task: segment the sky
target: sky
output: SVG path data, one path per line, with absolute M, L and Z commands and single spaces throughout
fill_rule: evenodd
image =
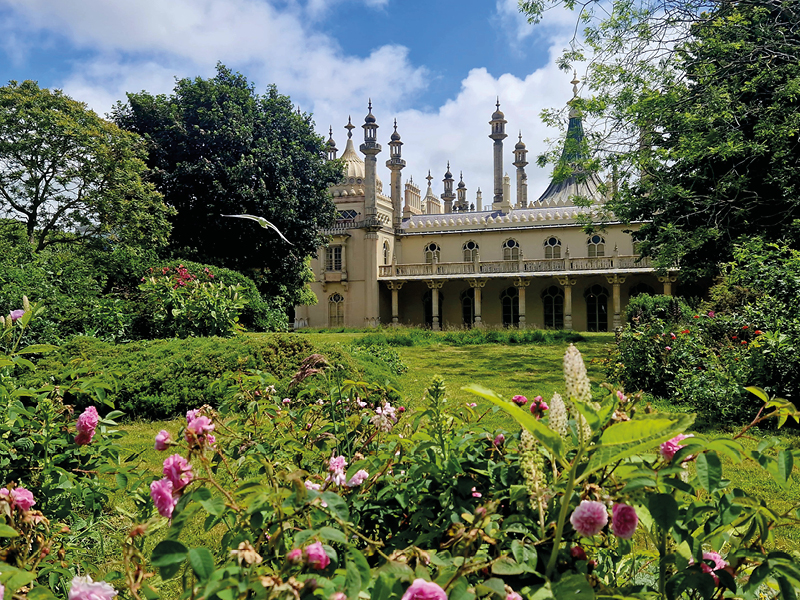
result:
M 218 61 L 243 74 L 262 92 L 272 83 L 314 119 L 316 130 L 327 138 L 329 125 L 341 154 L 345 146 L 347 117 L 352 116 L 356 146 L 363 140 L 362 124 L 371 98 L 383 151 L 378 156 L 379 174 L 388 192 L 388 144 L 394 118 L 403 139 L 404 181 L 411 177 L 422 186 L 430 168 L 434 192 L 439 196 L 448 160 L 457 179 L 462 170 L 471 203 L 479 186 L 485 202 L 492 197 L 492 145 L 489 122 L 498 96 L 507 121 L 503 168 L 514 178 L 513 149 L 520 131 L 529 151 L 528 181 L 529 201 L 538 197 L 548 185 L 550 168 L 539 168 L 534 161 L 560 133 L 543 125 L 540 118 L 541 109 L 563 107 L 572 95 L 571 74 L 558 70 L 554 61 L 569 44 L 575 28 L 575 16 L 565 11 L 550 11 L 539 25 L 530 25 L 518 11 L 515 0 L 0 0 L 0 82 L 31 79 L 48 88 L 59 88 L 104 116 L 128 92 L 171 93 L 177 77 L 213 77 Z

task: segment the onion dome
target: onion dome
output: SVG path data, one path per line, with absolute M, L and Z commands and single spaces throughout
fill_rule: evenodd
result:
M 371 99 L 369 99 L 368 108 L 368 114 L 365 118 L 365 123 L 374 123 L 377 121 L 376 120 L 375 116 L 371 113 L 372 108 Z
M 519 140 L 515 147 L 516 150 L 522 150 L 526 149 L 526 145 L 522 141 L 521 131 L 519 134 Z
M 500 120 L 504 119 L 504 114 L 500 109 L 499 97 L 498 97 L 496 106 L 497 110 L 494 112 L 492 116 L 492 120 Z
M 402 138 L 401 137 L 397 131 L 397 122 L 395 118 L 394 123 L 394 131 L 391 135 L 391 141 L 398 141 Z

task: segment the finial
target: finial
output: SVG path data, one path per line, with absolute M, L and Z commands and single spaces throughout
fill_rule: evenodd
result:
M 431 187 L 431 182 L 433 179 L 433 177 L 431 175 L 430 169 L 429 169 L 427 177 L 425 178 L 428 182 L 428 187 Z
M 351 118 L 352 117 L 348 116 L 348 124 L 344 126 L 348 131 L 348 139 L 352 139 L 352 131 L 355 127 L 351 122 Z
M 447 169 L 449 172 L 450 168 L 450 163 L 448 159 L 447 165 Z
M 463 181 L 463 171 L 461 171 L 460 174 L 460 180 Z
M 520 129 L 519 136 L 519 140 L 521 143 L 522 139 L 521 131 Z
M 500 104 L 499 100 L 499 96 L 497 96 L 497 99 L 496 106 L 499 111 Z
M 329 126 L 329 134 L 331 138 L 332 136 L 332 126 Z
M 368 108 L 371 113 L 372 106 L 371 102 L 371 98 L 369 98 L 368 101 Z
M 580 80 L 578 80 L 576 71 L 574 69 L 573 74 L 573 79 L 571 82 L 573 85 L 573 91 L 574 97 L 578 97 L 578 85 L 580 82 Z
M 394 130 L 396 133 L 397 129 L 397 120 L 395 117 L 394 122 Z

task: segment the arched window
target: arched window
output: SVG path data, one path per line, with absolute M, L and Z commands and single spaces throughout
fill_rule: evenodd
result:
M 586 302 L 587 314 L 587 331 L 608 331 L 608 291 L 600 285 L 594 285 L 587 289 L 584 294 Z
M 563 289 L 557 286 L 551 286 L 542 291 L 542 297 L 544 308 L 544 327 L 549 328 L 562 329 L 564 322 L 564 293 Z
M 512 286 L 506 289 L 502 292 L 500 297 L 502 306 L 502 314 L 503 324 L 505 327 L 516 326 L 519 322 L 519 294 L 517 288 Z
M 384 265 L 388 265 L 391 264 L 391 256 L 390 247 L 388 241 L 384 241 L 383 248 L 383 257 Z
M 463 291 L 460 296 L 462 309 L 462 323 L 470 327 L 475 323 L 475 292 L 473 288 L 468 289 Z
M 329 298 L 328 304 L 329 312 L 329 320 L 328 327 L 344 327 L 344 297 L 339 293 L 334 293 Z
M 588 249 L 588 255 L 590 258 L 595 257 L 601 257 L 605 256 L 604 247 L 605 249 L 605 241 L 603 237 L 599 235 L 594 235 L 587 240 Z
M 644 294 L 654 296 L 655 292 L 654 288 L 644 283 L 640 282 L 630 288 L 629 293 L 629 298 L 632 298 L 641 294 Z
M 435 243 L 431 243 L 426 246 L 424 250 L 425 258 L 425 262 L 428 264 L 432 264 L 434 261 L 434 256 L 437 263 L 440 259 L 440 247 Z
M 519 260 L 520 252 L 520 247 L 518 241 L 512 238 L 507 240 L 503 244 L 503 260 Z
M 427 327 L 433 327 L 433 314 L 432 291 L 428 290 L 423 296 L 423 303 L 425 323 Z M 439 323 L 442 324 L 442 304 L 444 296 L 440 291 L 438 295 L 438 313 Z
M 544 243 L 545 257 L 547 259 L 561 259 L 561 242 L 558 238 L 554 237 L 547 238 Z
M 463 258 L 464 262 L 474 262 L 478 255 L 479 245 L 475 242 L 471 240 L 465 243 L 462 248 L 463 250 Z

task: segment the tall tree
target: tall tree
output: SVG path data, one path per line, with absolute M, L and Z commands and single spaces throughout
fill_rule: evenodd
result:
M 594 141 L 607 166 L 614 165 L 618 180 L 618 194 L 607 207 L 623 220 L 644 222 L 636 236 L 643 241 L 642 251 L 655 257 L 657 265 L 666 268 L 679 262 L 686 279 L 715 275 L 718 262 L 730 259 L 734 241 L 742 235 L 757 235 L 767 239 L 789 238 L 800 242 L 798 182 L 800 177 L 800 4 L 786 0 L 662 0 L 647 2 L 614 1 L 610 18 L 587 21 L 586 45 L 593 58 L 588 69 L 588 83 L 595 94 L 584 102 L 584 109 L 604 122 Z M 582 58 L 577 46 L 564 60 Z M 532 16 L 545 5 L 526 4 Z
M 255 269 L 261 276 L 256 278 L 263 293 L 295 301 L 306 280 L 305 258 L 325 242 L 318 229 L 331 225 L 336 211 L 326 188 L 341 178 L 341 164 L 324 160 L 324 140 L 314 133 L 310 117 L 295 111 L 290 100 L 271 85 L 263 96 L 256 93 L 245 77 L 219 64 L 215 78 L 181 79 L 170 96 L 154 96 L 148 93 L 128 94 L 128 103 L 115 106 L 114 117 L 119 126 L 144 135 L 150 144 L 150 163 L 158 189 L 163 193 L 168 204 L 177 209 L 171 241 L 172 248 L 185 257 L 237 269 Z M 221 214 L 244 214 L 262 216 L 278 227 L 292 244 L 286 243 L 276 234 L 249 220 L 221 218 Z
M 36 250 L 58 243 L 73 243 L 104 235 L 135 245 L 165 245 L 171 227 L 167 218 L 171 212 L 153 186 L 146 181 L 145 148 L 140 138 L 99 117 L 82 103 L 74 100 L 57 90 L 42 89 L 33 81 L 13 82 L 0 89 L 0 216 L 25 223 L 28 238 Z

